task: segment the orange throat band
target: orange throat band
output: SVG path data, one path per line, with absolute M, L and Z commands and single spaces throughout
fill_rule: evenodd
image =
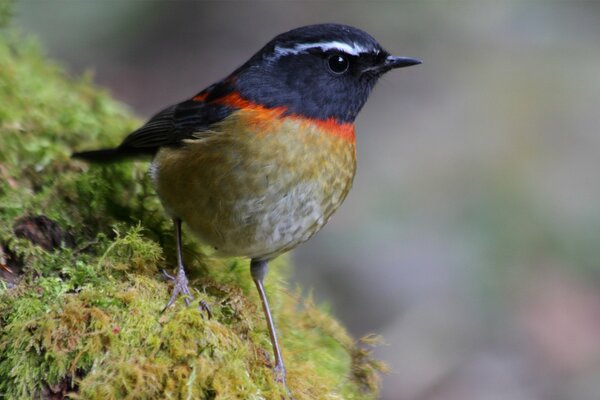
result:
M 210 101 L 215 103 L 228 106 L 242 110 L 246 110 L 253 111 L 257 123 L 267 123 L 277 119 L 285 118 L 289 118 L 297 120 L 302 123 L 310 124 L 319 128 L 328 134 L 333 135 L 352 143 L 355 143 L 355 129 L 353 123 L 341 123 L 333 118 L 329 118 L 324 120 L 305 117 L 297 114 L 291 114 L 285 115 L 288 109 L 283 106 L 269 108 L 242 98 L 238 92 L 233 92 L 220 98 Z M 193 98 L 194 101 L 206 101 L 209 93 L 201 93 Z

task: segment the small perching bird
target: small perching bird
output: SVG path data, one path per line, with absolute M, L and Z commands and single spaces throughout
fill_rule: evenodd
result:
M 355 138 L 354 121 L 380 76 L 392 69 L 421 64 L 417 59 L 392 56 L 364 31 L 348 26 L 336 24 L 322 24 L 301 27 L 277 36 L 231 74 L 187 100 L 164 109 L 131 134 L 116 148 L 74 153 L 74 157 L 94 162 L 110 162 L 143 155 L 153 156 L 151 171 L 153 183 L 166 212 L 174 220 L 178 262 L 173 293 L 165 308 L 172 305 L 180 293 L 188 304 L 192 298 L 182 260 L 181 227 L 182 221 L 205 243 L 224 256 L 242 256 L 250 258 L 250 270 L 261 299 L 274 352 L 276 378 L 285 384 L 285 369 L 263 284 L 269 260 L 292 249 L 318 232 L 344 200 L 351 186 L 355 172 Z

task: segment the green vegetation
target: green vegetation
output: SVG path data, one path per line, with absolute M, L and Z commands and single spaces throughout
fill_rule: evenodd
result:
M 161 278 L 161 269 L 175 267 L 174 241 L 169 220 L 164 215 L 147 177 L 147 161 L 93 167 L 69 158 L 73 150 L 114 144 L 139 123 L 106 93 L 91 84 L 91 77 L 71 78 L 43 57 L 35 42 L 11 31 L 3 31 L 0 41 L 0 279 L 0 397 L 11 399 L 51 398 L 112 399 L 277 399 L 285 393 L 272 378 L 270 344 L 259 301 L 251 280 L 247 260 L 212 258 L 195 242 L 185 242 L 185 257 L 196 298 L 206 301 L 212 308 L 213 318 L 209 320 L 194 307 L 185 307 L 182 300 L 164 314 L 159 313 L 169 297 L 170 283 Z M 321 308 L 297 290 L 288 289 L 285 282 L 289 268 L 285 258 L 274 261 L 266 285 L 281 337 L 288 373 L 288 385 L 295 399 L 367 399 L 377 397 L 378 371 L 382 368 Z M 0 5 L 0 14 L 8 14 L 8 7 Z

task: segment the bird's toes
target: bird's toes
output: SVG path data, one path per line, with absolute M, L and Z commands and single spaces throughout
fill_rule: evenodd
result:
M 174 304 L 179 295 L 183 295 L 186 305 L 189 306 L 194 297 L 191 293 L 189 289 L 188 282 L 187 278 L 184 273 L 180 273 L 178 272 L 176 276 L 173 276 L 164 270 L 162 272 L 165 277 L 170 280 L 174 282 L 173 290 L 170 298 L 166 305 L 161 312 L 163 312 Z
M 175 277 L 167 272 L 165 269 L 162 269 L 162 276 L 167 280 L 174 281 L 175 279 Z
M 203 312 L 206 313 L 208 319 L 211 319 L 212 317 L 212 313 L 210 308 L 208 304 L 203 300 L 199 300 L 199 305 L 198 307 L 201 313 Z

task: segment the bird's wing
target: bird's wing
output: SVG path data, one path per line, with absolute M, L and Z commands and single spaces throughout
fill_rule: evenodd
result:
M 180 145 L 186 139 L 193 138 L 196 133 L 209 130 L 212 125 L 222 120 L 232 112 L 232 108 L 227 106 L 214 103 L 210 103 L 191 99 L 167 108 L 156 114 L 144 125 L 126 137 L 119 147 L 132 150 L 136 149 L 143 153 L 155 153 L 160 147 Z
M 154 155 L 160 147 L 181 145 L 184 140 L 192 138 L 199 133 L 205 131 L 211 131 L 211 126 L 227 117 L 233 111 L 232 107 L 214 102 L 205 101 L 206 94 L 202 93 L 195 97 L 164 109 L 155 115 L 144 125 L 128 135 L 118 147 L 111 149 L 104 149 L 74 153 L 73 157 L 79 158 L 94 162 L 111 162 L 126 158 L 147 155 Z

